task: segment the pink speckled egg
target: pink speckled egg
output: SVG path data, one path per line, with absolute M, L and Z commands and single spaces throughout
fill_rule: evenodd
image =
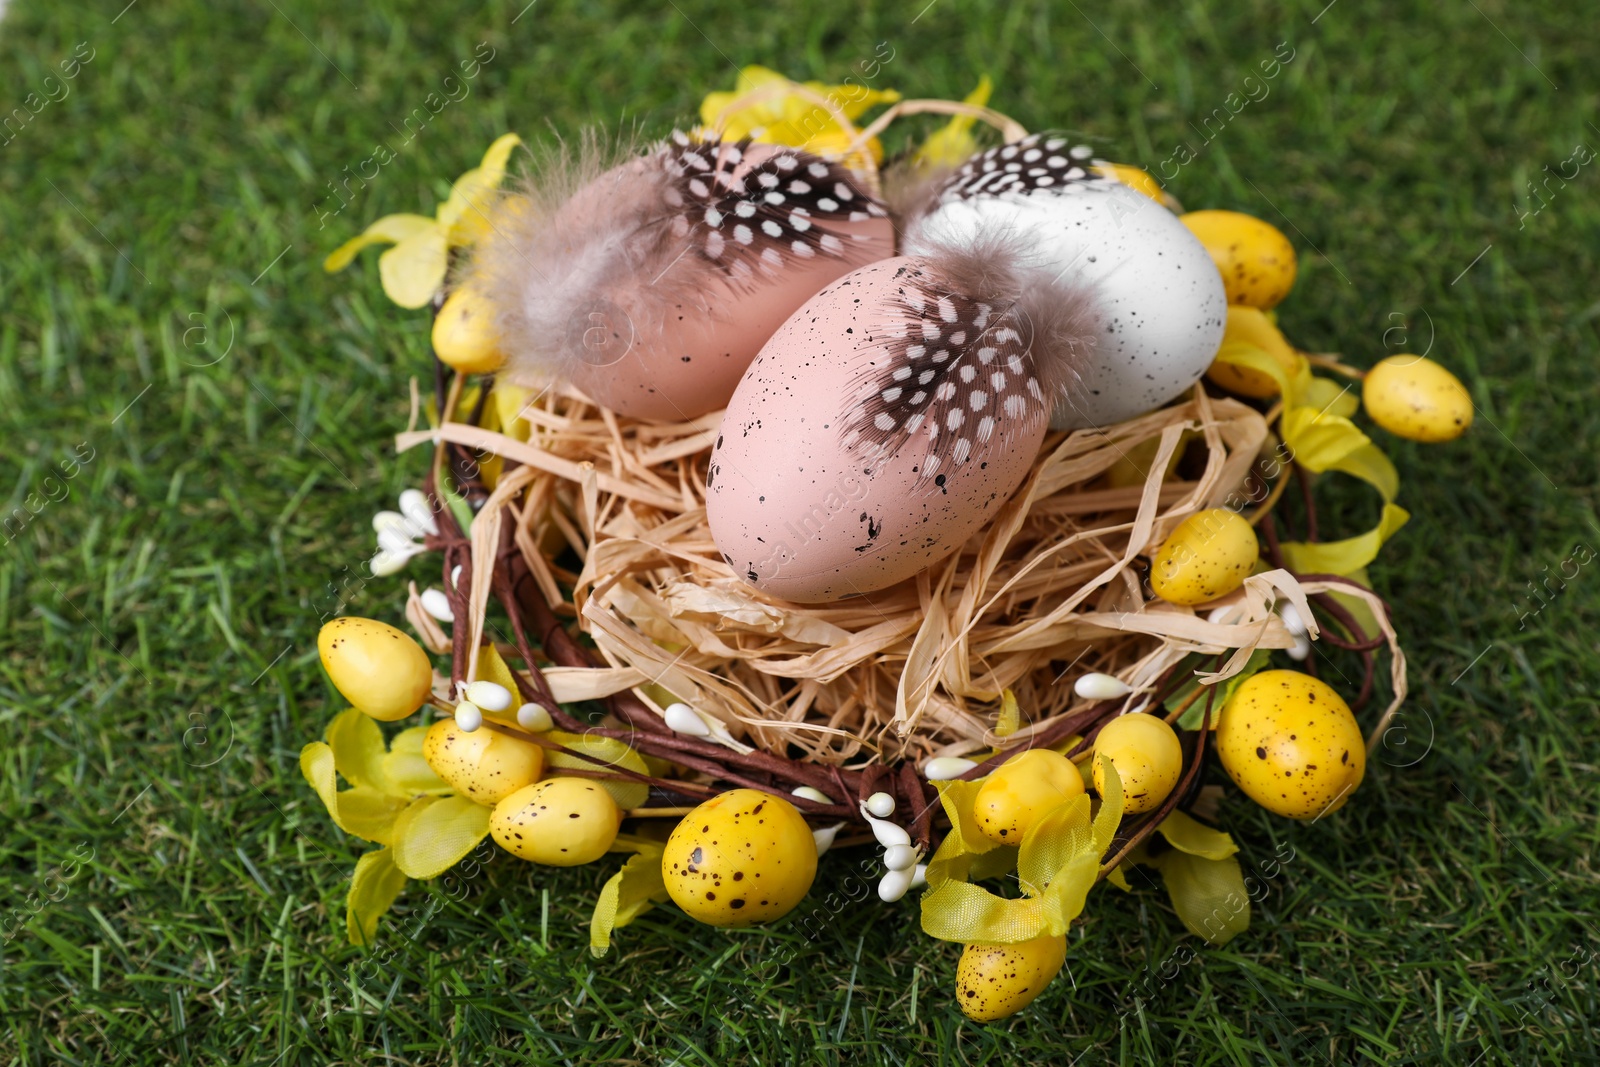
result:
M 629 416 L 672 421 L 694 418 L 725 405 L 755 354 L 787 317 L 821 287 L 857 266 L 894 254 L 894 231 L 885 209 L 841 166 L 795 149 L 745 142 L 691 142 L 683 139 L 604 175 L 574 195 L 567 212 L 600 220 L 622 208 L 630 187 L 645 186 L 656 204 L 611 252 L 633 266 L 624 285 L 604 281 L 572 320 L 571 332 L 578 335 L 568 379 L 599 404 Z
M 717 546 L 736 574 L 772 596 L 803 602 L 830 601 L 891 586 L 948 557 L 984 526 L 1024 480 L 1040 448 L 1051 408 L 1049 380 L 1042 386 L 1026 319 L 1012 303 L 954 292 L 936 257 L 898 257 L 862 267 L 822 289 L 784 323 L 762 349 L 732 395 L 711 457 L 707 482 L 708 521 Z

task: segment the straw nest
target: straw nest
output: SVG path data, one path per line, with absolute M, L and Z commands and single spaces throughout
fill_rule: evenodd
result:
M 1209 396 L 1197 385 L 1184 401 L 1111 427 L 1049 435 L 1025 483 L 994 520 L 954 557 L 891 589 L 833 604 L 803 605 L 771 599 L 739 580 L 718 553 L 706 521 L 704 479 L 721 412 L 676 425 L 625 420 L 568 389 L 549 390 L 521 409 L 528 440 L 447 417 L 438 427 L 401 433 L 397 445 L 465 446 L 481 463 L 500 456 L 501 471 L 471 530 L 471 586 L 455 626 L 470 627 L 468 678 L 485 635 L 492 577 L 510 541 L 550 605 L 591 639 L 604 666 L 544 668 L 551 692 L 561 702 L 602 698 L 631 689 L 656 714 L 674 698 L 724 724 L 711 738 L 736 751 L 760 750 L 781 758 L 835 766 L 876 756 L 886 763 L 1010 746 L 1089 705 L 1073 696 L 1072 679 L 1090 670 L 1116 675 L 1135 690 L 1122 703 L 1131 709 L 1189 653 L 1210 653 L 1218 667 L 1200 680 L 1215 682 L 1241 670 L 1254 648 L 1289 648 L 1294 640 L 1272 607 L 1287 600 L 1312 621 L 1306 597 L 1317 592 L 1366 593 L 1347 585 L 1300 580 L 1281 569 L 1254 576 L 1226 602 L 1244 606 L 1224 625 L 1146 595 L 1141 562 L 1188 514 L 1265 495 L 1250 473 L 1269 434 L 1263 414 L 1235 400 Z M 1391 650 L 1394 701 L 1373 733 L 1375 739 L 1404 694 L 1404 662 L 1379 600 L 1367 592 Z M 1001 738 L 994 731 L 1003 689 L 1014 691 L 1022 712 L 1022 728 Z M 451 644 L 414 602 L 408 615 L 441 651 Z

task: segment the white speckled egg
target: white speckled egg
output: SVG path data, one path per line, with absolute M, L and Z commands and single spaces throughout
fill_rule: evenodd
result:
M 1013 306 L 953 292 L 937 258 L 899 257 L 862 267 L 818 292 L 777 331 L 752 364 L 732 396 L 711 458 L 707 478 L 708 522 L 719 549 L 736 574 L 771 595 L 800 602 L 829 601 L 888 587 L 951 555 L 988 522 L 1026 477 L 1043 439 L 1055 383 L 1048 368 L 1037 368 L 1024 321 Z
M 1097 177 L 1089 168 L 1091 151 L 1042 134 L 977 155 L 952 176 L 933 209 L 911 222 L 901 248 L 912 256 L 935 246 L 976 242 L 997 233 L 1025 234 L 1042 263 L 1093 288 L 1107 315 L 1095 350 L 1080 370 L 1081 382 L 1058 400 L 1050 426 L 1058 430 L 1103 426 L 1147 412 L 1178 396 L 1202 377 L 1220 346 L 1226 315 L 1225 289 L 1206 249 L 1173 213 L 1132 189 Z

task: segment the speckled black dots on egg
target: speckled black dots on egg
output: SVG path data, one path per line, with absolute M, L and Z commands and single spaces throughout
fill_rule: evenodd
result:
M 744 428 L 738 438 L 726 433 L 713 453 L 708 512 L 713 534 L 736 574 L 775 595 L 805 601 L 841 599 L 902 581 L 959 547 L 1008 498 L 1036 454 L 1049 406 L 1031 371 L 1029 348 L 1002 309 L 940 290 L 914 260 L 902 259 L 863 268 L 816 295 L 767 345 L 730 402 L 726 423 Z

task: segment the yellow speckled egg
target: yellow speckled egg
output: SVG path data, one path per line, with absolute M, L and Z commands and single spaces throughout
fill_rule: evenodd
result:
M 990 774 L 980 787 L 974 802 L 974 815 L 981 831 L 991 839 L 1004 844 L 1018 844 L 1030 828 L 1049 811 L 1084 792 L 1082 777 L 1073 762 L 1060 753 L 1046 749 L 1033 749 L 1015 755 Z
M 1264 351 L 1281 365 L 1286 375 L 1292 379 L 1303 357 L 1289 343 L 1273 322 L 1259 308 L 1237 305 L 1228 307 L 1226 325 L 1222 345 L 1225 350 L 1230 344 L 1246 345 Z M 1275 397 L 1280 391 L 1278 383 L 1270 375 L 1248 367 L 1217 361 L 1206 372 L 1206 378 L 1222 388 L 1251 398 L 1264 399 Z
M 1094 170 L 1127 186 L 1137 192 L 1171 209 L 1175 209 L 1176 201 L 1164 191 L 1159 182 L 1146 170 L 1129 164 L 1115 163 L 1096 164 Z
M 495 327 L 495 311 L 483 293 L 475 287 L 463 286 L 451 294 L 445 301 L 434 321 L 432 332 L 433 347 L 440 360 L 460 373 L 487 374 L 497 371 L 506 360 Z
M 1389 432 L 1411 440 L 1434 443 L 1452 440 L 1462 435 L 1473 422 L 1474 406 L 1465 386 L 1449 371 L 1434 361 L 1421 357 L 1401 354 L 1386 358 L 1369 371 L 1363 383 L 1363 403 L 1370 417 Z
M 753 789 L 737 789 L 722 793 L 700 805 L 677 825 L 669 838 L 661 864 L 667 891 L 678 906 L 697 920 L 716 926 L 741 927 L 777 919 L 791 911 L 808 892 L 816 873 L 817 851 L 812 832 L 796 808 L 785 799 Z
M 353 706 L 375 719 L 392 722 L 409 716 L 421 706 L 431 691 L 432 666 L 421 646 L 407 634 L 383 622 L 359 617 L 339 617 L 323 625 L 318 635 L 320 660 L 336 688 Z
M 1241 685 L 1222 711 L 1215 736 L 1218 754 L 1226 772 L 1251 799 L 1274 813 L 1297 819 L 1314 819 L 1342 806 L 1364 777 L 1365 746 L 1358 724 L 1344 699 L 1326 683 L 1291 669 L 1260 672 Z
M 1242 213 L 1218 210 L 1203 210 L 1184 214 L 1179 217 L 1205 246 L 1222 275 L 1228 303 L 1267 309 L 1274 307 L 1287 296 L 1295 281 L 1297 266 L 1294 248 L 1283 233 L 1264 221 Z
M 1045 936 L 1012 945 L 966 945 L 957 967 L 957 996 L 962 1012 L 978 1022 L 990 1022 L 1015 1014 L 1034 1000 L 1060 971 L 1065 961 L 1066 936 Z
M 490 832 L 496 842 L 509 852 L 525 860 L 551 866 L 572 866 L 591 862 L 606 853 L 616 837 L 623 816 L 608 792 L 593 780 L 573 777 L 554 777 L 516 790 L 498 803 L 490 817 Z
M 487 725 L 471 732 L 460 729 L 452 718 L 434 723 L 423 740 L 423 756 L 430 768 L 459 794 L 486 806 L 493 806 L 510 794 L 537 781 L 543 769 L 543 749 L 537 744 Z
M 1259 547 L 1253 527 L 1237 513 L 1225 508 L 1215 508 L 1195 513 L 1176 527 L 1153 557 L 1150 575 L 1151 585 L 1156 594 L 1170 603 L 1189 606 L 1203 604 L 1231 593 L 1241 587 L 1259 558 Z
M 1104 796 L 1104 768 L 1100 760 L 1108 759 L 1116 770 L 1121 783 L 1124 813 L 1138 813 L 1152 810 L 1161 804 L 1176 785 L 1182 773 L 1182 748 L 1172 727 L 1162 719 L 1147 713 L 1132 713 L 1113 719 L 1102 728 L 1095 742 L 1093 762 L 1093 779 L 1096 791 Z

